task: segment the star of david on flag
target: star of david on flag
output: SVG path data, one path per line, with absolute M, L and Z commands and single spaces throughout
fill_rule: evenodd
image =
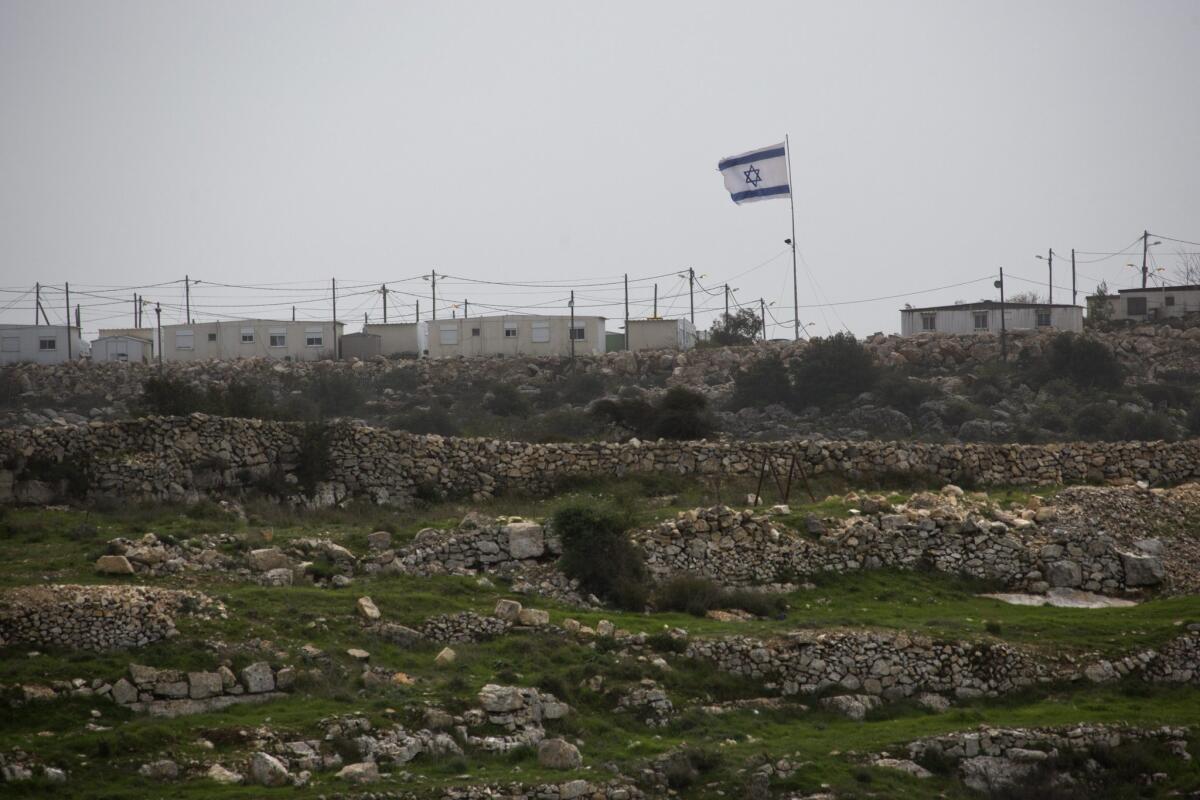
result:
M 790 196 L 790 184 L 787 165 L 785 144 L 781 143 L 722 159 L 717 168 L 722 174 L 726 189 L 730 192 L 731 198 L 737 204 L 777 198 L 786 198 Z

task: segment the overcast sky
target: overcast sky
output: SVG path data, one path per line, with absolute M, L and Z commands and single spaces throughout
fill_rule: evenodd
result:
M 432 270 L 465 279 L 539 284 L 533 289 L 441 279 L 438 305 L 468 299 L 472 316 L 496 308 L 565 312 L 569 281 L 602 284 L 630 274 L 633 317 L 648 314 L 656 274 L 662 315 L 688 313 L 677 272 L 692 266 L 715 297 L 696 292 L 697 324 L 708 326 L 727 280 L 745 304 L 763 297 L 783 324 L 792 320 L 789 202 L 733 205 L 715 168 L 719 158 L 791 138 L 802 319 L 816 336 L 847 327 L 858 335 L 899 330 L 899 307 L 996 297 L 990 277 L 1003 265 L 1012 291 L 1045 288 L 1046 264 L 1033 256 L 1055 248 L 1055 302 L 1070 301 L 1070 248 L 1103 254 L 1130 246 L 1143 230 L 1200 243 L 1200 1 L 1115 2 L 562 2 L 135 2 L 0 0 L 0 286 L 0 321 L 32 322 L 31 284 L 71 282 L 87 330 L 132 323 L 131 301 L 107 306 L 102 289 L 198 278 L 192 301 L 199 318 L 291 315 L 329 317 L 323 288 L 333 276 L 346 286 L 339 319 L 380 318 L 380 295 L 349 287 L 388 280 L 396 291 L 422 294 L 423 317 L 430 307 L 428 281 L 397 282 Z M 1127 254 L 1079 265 L 1080 297 L 1104 277 L 1113 288 L 1133 285 L 1141 242 Z M 620 285 L 578 287 L 578 313 L 601 313 L 620 327 Z M 143 290 L 175 322 L 183 290 L 176 284 Z M 1183 244 L 1165 240 L 1151 250 L 1168 275 Z M 414 298 L 397 293 L 390 311 L 412 317 Z M 46 292 L 52 322 L 61 317 L 62 292 Z M 202 281 L 273 287 L 238 292 Z M 770 332 L 790 337 L 790 323 Z

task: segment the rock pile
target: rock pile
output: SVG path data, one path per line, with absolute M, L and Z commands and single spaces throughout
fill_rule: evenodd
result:
M 1043 764 L 1055 762 L 1062 753 L 1110 749 L 1135 740 L 1156 740 L 1168 744 L 1174 752 L 1188 758 L 1187 749 L 1188 729 L 1168 727 L 1145 729 L 1114 725 L 1082 725 L 1066 728 L 1012 729 L 983 728 L 977 731 L 953 733 L 912 742 L 908 747 L 909 758 L 917 762 L 957 763 L 960 776 L 965 784 L 976 791 L 990 793 L 1012 790 Z
M 0 646 L 15 643 L 50 645 L 82 650 L 104 650 L 140 647 L 176 635 L 175 616 L 182 613 L 204 616 L 225 614 L 223 605 L 199 592 L 134 586 L 115 586 L 49 585 L 8 589 L 0 595 Z

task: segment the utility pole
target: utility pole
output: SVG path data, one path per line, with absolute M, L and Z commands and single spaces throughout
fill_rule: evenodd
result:
M 570 308 L 570 320 L 569 335 L 570 347 L 572 362 L 575 358 L 575 340 L 573 332 L 574 332 L 574 292 L 572 289 L 570 296 L 569 306 Z
M 1001 336 L 1002 360 L 1007 360 L 1006 332 L 1004 280 L 1003 268 L 999 269 L 1000 279 L 993 284 L 1000 290 Z
M 40 325 L 39 318 L 39 311 L 41 310 L 40 301 L 40 282 L 35 282 L 35 326 Z
M 629 350 L 629 308 L 628 285 L 628 275 L 626 272 L 624 275 L 624 349 Z
M 185 313 L 186 323 L 190 325 L 192 321 L 190 313 L 190 281 L 189 276 L 185 274 Z
M 382 295 L 383 315 L 383 323 L 388 324 L 388 313 L 387 300 L 388 290 L 386 284 L 383 284 L 381 288 Z
M 1048 302 L 1051 306 L 1053 303 L 1053 249 L 1048 249 Z
M 82 338 L 81 313 L 80 304 L 77 303 L 75 307 L 75 322 L 76 328 L 80 331 L 80 335 Z
M 134 329 L 136 329 L 141 326 L 139 324 L 138 311 L 138 296 L 134 292 L 133 297 Z
M 416 300 L 415 313 L 416 321 L 419 322 L 420 320 L 420 302 L 418 297 Z
M 657 304 L 657 299 L 658 301 L 657 292 L 657 283 L 654 284 L 653 301 L 653 318 L 658 319 Z
M 431 269 L 432 309 L 432 319 L 437 320 L 436 295 L 436 271 Z
M 331 277 L 332 301 L 333 329 L 334 351 L 334 356 L 335 360 L 339 358 L 340 354 L 340 347 L 337 335 L 337 317 L 336 294 L 336 279 Z
M 728 284 L 726 283 L 724 286 L 725 302 L 725 310 L 724 314 L 727 319 L 729 316 L 729 307 L 730 293 Z
M 1142 279 L 1142 287 L 1143 289 L 1147 287 L 1148 277 L 1148 268 L 1147 264 L 1148 248 L 1148 230 L 1144 230 L 1143 237 Z
M 1077 302 L 1076 297 L 1076 263 L 1075 250 L 1073 247 L 1071 253 L 1072 277 L 1072 305 L 1076 305 Z
M 689 281 L 689 298 L 690 320 L 694 327 L 695 322 L 694 313 L 694 269 L 689 267 L 688 273 Z
M 294 304 L 292 307 L 292 317 L 291 321 L 294 322 L 296 321 L 296 308 Z
M 72 350 L 71 333 L 72 329 L 71 322 L 71 312 L 69 290 L 69 282 L 64 282 L 66 314 L 67 342 L 68 363 L 72 358 Z
M 464 319 L 469 317 L 469 299 L 464 299 L 463 303 L 464 315 Z
M 163 345 L 161 325 L 161 304 L 156 302 L 155 310 L 156 316 L 156 323 L 158 346 L 158 359 L 160 373 L 163 366 Z
M 765 299 L 760 297 L 760 313 L 762 333 L 763 341 L 766 342 L 767 338 L 765 303 Z

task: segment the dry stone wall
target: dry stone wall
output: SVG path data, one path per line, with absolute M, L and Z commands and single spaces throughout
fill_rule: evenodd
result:
M 714 663 L 719 670 L 765 681 L 767 688 L 778 688 L 784 695 L 808 694 L 837 689 L 894 699 L 922 692 L 950 693 L 963 698 L 999 695 L 1054 678 L 1051 669 L 1026 652 L 999 642 L 939 642 L 903 633 L 881 632 L 851 632 L 816 634 L 800 631 L 781 639 L 765 641 L 749 637 L 695 640 L 688 645 L 687 656 Z
M 176 635 L 175 616 L 182 613 L 205 615 L 225 614 L 222 605 L 199 592 L 134 586 L 48 585 L 44 586 L 12 588 L 0 594 L 0 647 L 15 643 L 58 646 L 83 650 L 104 650 L 139 647 Z
M 995 486 L 1065 484 L 1094 481 L 1180 483 L 1200 476 L 1200 439 L 1180 442 L 1106 442 L 1041 445 L 810 441 L 786 442 L 655 442 L 538 444 L 422 435 L 344 424 L 330 425 L 325 440 L 326 472 L 311 490 L 312 502 L 329 505 L 355 496 L 403 506 L 419 491 L 485 498 L 506 490 L 546 491 L 561 479 L 647 473 L 755 476 L 769 457 L 786 471 L 793 456 L 808 475 L 834 474 L 856 479 L 920 476 L 931 481 Z M 82 493 L 126 499 L 179 500 L 230 493 L 256 487 L 289 494 L 303 494 L 295 471 L 303 454 L 310 463 L 315 454 L 302 450 L 306 427 L 300 424 L 210 417 L 198 414 L 183 418 L 151 418 L 118 422 L 0 430 L 0 502 L 48 502 Z

